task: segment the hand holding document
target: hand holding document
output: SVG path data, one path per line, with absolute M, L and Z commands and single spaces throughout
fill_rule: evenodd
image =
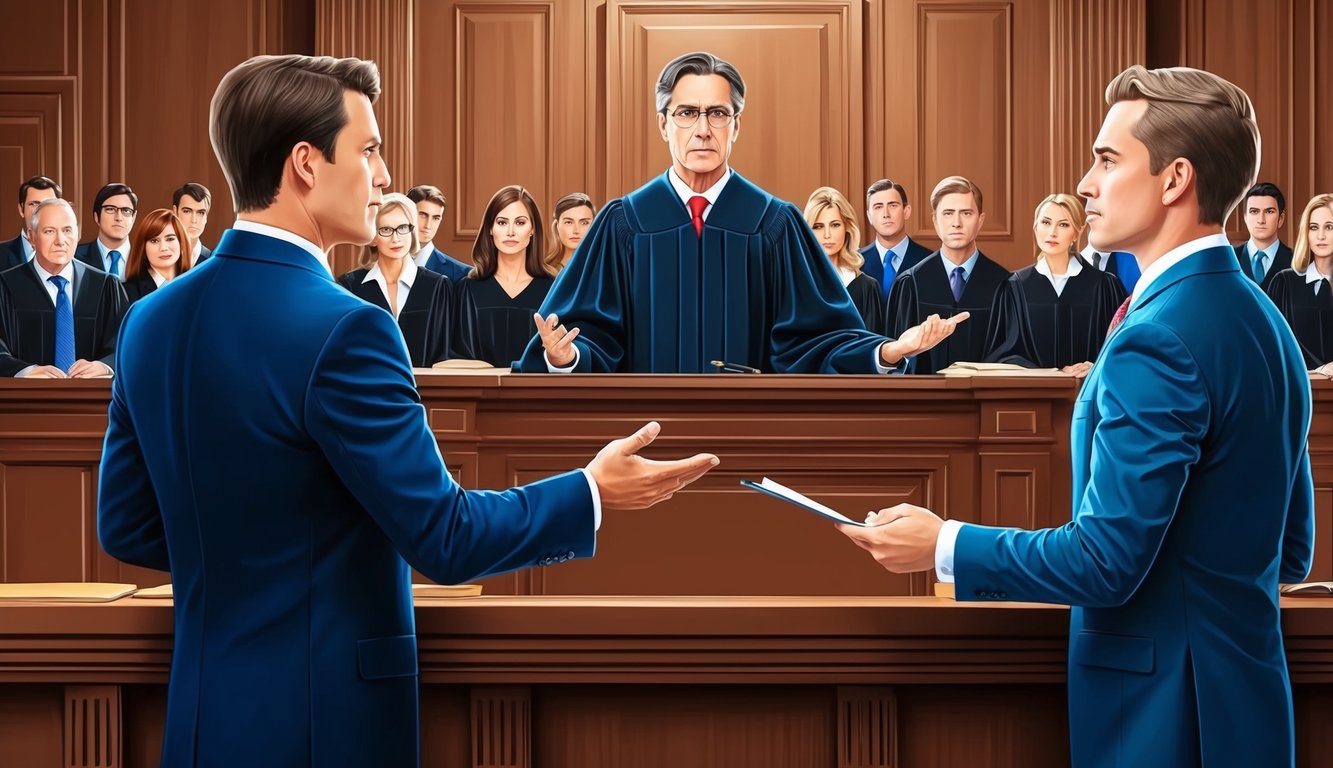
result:
M 777 482 L 765 477 L 758 483 L 742 479 L 741 484 L 747 487 L 761 492 L 806 510 L 838 522 L 851 525 L 865 527 L 867 523 L 853 520 L 832 509 L 813 500 Z

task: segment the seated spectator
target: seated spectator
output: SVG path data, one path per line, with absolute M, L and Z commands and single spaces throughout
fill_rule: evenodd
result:
M 190 249 L 183 254 L 186 268 L 195 266 L 211 256 L 212 250 L 203 245 L 201 239 L 208 220 L 208 214 L 211 207 L 211 192 L 204 185 L 194 182 L 188 182 L 173 193 L 173 206 L 172 211 L 184 226 L 190 242 Z
M 555 205 L 552 221 L 553 241 L 547 256 L 546 264 L 554 272 L 558 273 L 566 265 L 592 223 L 596 211 L 590 196 L 580 192 L 575 192 L 560 198 Z
M 28 238 L 28 229 L 27 222 L 42 200 L 61 197 L 61 190 L 58 184 L 45 176 L 34 176 L 24 181 L 19 187 L 18 200 L 20 219 L 20 235 L 11 240 L 0 243 L 0 272 L 25 263 L 33 257 L 33 247 Z
M 97 236 L 94 240 L 79 245 L 74 254 L 74 259 L 113 275 L 123 281 L 130 234 L 137 214 L 138 197 L 129 186 L 122 183 L 110 183 L 101 188 L 94 198 L 93 215 Z
M 414 259 L 418 267 L 422 267 L 443 275 L 456 283 L 465 278 L 471 270 L 471 266 L 452 257 L 435 246 L 433 240 L 442 222 L 446 207 L 446 199 L 443 194 L 437 187 L 429 185 L 418 185 L 407 191 L 407 197 L 415 204 L 417 212 L 417 238 L 419 248 Z
M 860 235 L 855 213 L 850 204 L 837 189 L 822 186 L 811 194 L 804 211 L 804 218 L 811 227 L 824 252 L 830 259 L 866 328 L 878 332 L 884 322 L 883 296 L 879 282 L 862 271 L 864 257 L 854 249 Z
M 1333 194 L 1320 194 L 1309 201 L 1302 215 L 1290 267 L 1272 275 L 1267 293 L 1289 324 L 1301 348 L 1307 368 L 1333 376 L 1333 287 L 1330 283 L 1330 276 L 1333 272 Z
M 169 210 L 162 208 L 150 212 L 141 223 L 131 240 L 124 286 L 128 299 L 132 303 L 142 298 L 176 277 L 188 269 L 188 264 L 184 261 L 183 252 L 191 240 L 182 221 Z

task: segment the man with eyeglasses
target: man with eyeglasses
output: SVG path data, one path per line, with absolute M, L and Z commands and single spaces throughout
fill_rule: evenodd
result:
M 21 225 L 20 235 L 12 240 L 0 243 L 0 271 L 26 263 L 33 258 L 34 248 L 28 236 L 27 220 L 35 211 L 38 204 L 43 200 L 61 197 L 61 189 L 56 182 L 44 176 L 38 175 L 25 180 L 19 187 L 18 202 Z
M 672 156 L 671 168 L 639 189 L 602 209 L 579 247 L 580 256 L 560 273 L 537 318 L 538 331 L 519 364 L 523 372 L 609 372 L 704 373 L 720 362 L 724 370 L 747 369 L 787 373 L 901 373 L 908 359 L 942 341 L 967 314 L 944 320 L 933 316 L 894 340 L 867 331 L 838 275 L 797 208 L 768 194 L 729 168 L 728 159 L 738 134 L 746 87 L 735 67 L 707 51 L 678 56 L 663 68 L 656 86 L 657 123 Z
M 173 204 L 172 211 L 183 224 L 191 242 L 191 249 L 188 263 L 192 268 L 211 256 L 211 250 L 202 244 L 202 236 L 208 220 L 208 214 L 211 207 L 211 194 L 207 187 L 196 182 L 188 182 L 173 193 Z
M 116 182 L 105 185 L 100 189 L 94 199 L 93 218 L 98 231 L 97 239 L 80 245 L 74 255 L 77 260 L 113 275 L 123 281 L 125 274 L 125 263 L 129 249 L 129 238 L 137 213 L 137 196 L 128 185 Z

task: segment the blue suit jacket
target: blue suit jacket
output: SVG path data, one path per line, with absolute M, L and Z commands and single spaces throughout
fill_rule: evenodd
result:
M 1254 283 L 1240 274 L 1230 246 L 1198 251 L 1168 270 L 1135 302 L 1122 326 L 1112 334 L 1075 402 L 1071 432 L 1073 519 L 1058 530 L 1023 531 L 964 525 L 955 547 L 956 595 L 963 600 L 1003 599 L 1071 604 L 1069 716 L 1073 764 L 1082 767 L 1280 766 L 1294 763 L 1291 693 L 1279 622 L 1278 584 L 1303 580 L 1312 562 L 1313 492 L 1307 446 L 1312 401 L 1302 356 L 1286 323 Z
M 862 272 L 875 278 L 880 284 L 883 299 L 887 300 L 893 281 L 884 281 L 884 265 L 880 258 L 874 241 L 857 251 L 864 257 Z M 932 251 L 910 239 L 910 236 L 907 240 L 907 249 L 902 263 L 896 273 L 894 278 L 919 263 L 931 255 Z
M 79 244 L 76 248 L 74 254 L 74 259 L 102 271 L 106 272 L 106 267 L 101 256 L 101 252 L 97 245 L 96 239 L 88 242 Z M 126 256 L 128 252 L 128 243 L 125 250 L 121 257 Z M 124 263 L 123 258 L 122 261 L 122 270 Z
M 417 655 L 408 562 L 437 582 L 456 583 L 495 573 L 593 554 L 593 506 L 587 480 L 577 471 L 506 492 L 463 491 L 447 473 L 415 388 L 406 350 L 392 316 L 342 290 L 309 253 L 281 240 L 235 230 L 225 233 L 211 259 L 136 303 L 124 320 L 99 484 L 98 521 L 102 546 L 123 561 L 171 571 L 175 590 L 175 638 L 162 760 L 163 766 L 415 766 L 418 754 Z
M 466 264 L 444 253 L 437 248 L 433 248 L 433 252 L 425 264 L 425 268 L 449 278 L 454 283 L 467 278 L 472 269 L 472 265 Z

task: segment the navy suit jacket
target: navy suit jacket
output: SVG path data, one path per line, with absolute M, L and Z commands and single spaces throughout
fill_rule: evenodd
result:
M 22 237 L 20 236 L 11 240 L 0 243 L 0 272 L 27 262 L 22 243 Z
M 471 265 L 462 262 L 444 253 L 437 248 L 433 248 L 433 252 L 425 264 L 425 268 L 444 276 L 454 283 L 467 278 L 472 269 Z
M 464 491 L 450 477 L 420 402 L 402 337 L 390 314 L 345 292 L 307 251 L 278 239 L 230 229 L 209 260 L 131 306 L 123 324 L 99 482 L 98 527 L 105 551 L 126 562 L 171 571 L 175 596 L 175 635 L 162 757 L 163 766 L 416 766 L 418 758 L 417 655 L 409 563 L 437 582 L 458 583 L 486 575 L 593 554 L 594 512 L 588 480 L 576 471 L 509 491 Z
M 888 296 L 892 288 L 892 280 L 884 281 L 884 265 L 880 258 L 876 245 L 872 242 L 858 251 L 862 256 L 864 260 L 862 272 L 874 278 L 879 282 L 883 298 L 887 301 Z M 914 241 L 909 237 L 907 241 L 907 248 L 903 260 L 894 277 L 901 274 L 930 256 L 932 251 Z
M 1293 250 L 1279 240 L 1277 250 L 1273 253 L 1273 258 L 1262 280 L 1259 284 L 1262 290 L 1266 291 L 1278 272 L 1291 267 Z M 1236 250 L 1237 261 L 1243 273 L 1247 276 L 1253 277 L 1253 267 L 1247 241 L 1232 246 Z
M 83 243 L 78 245 L 74 253 L 74 259 L 85 264 L 105 272 L 106 268 L 101 256 L 96 240 Z
M 1195 766 L 1291 766 L 1294 761 L 1293 712 L 1278 606 L 1279 583 L 1300 582 L 1311 567 L 1314 540 L 1313 491 L 1307 439 L 1311 416 L 1310 388 L 1301 351 L 1281 315 L 1253 282 L 1240 274 L 1232 248 L 1223 245 L 1194 253 L 1166 271 L 1134 302 L 1123 324 L 1112 333 L 1073 406 L 1071 433 L 1073 518 L 1061 528 L 1033 531 L 963 525 L 955 546 L 956 594 L 960 600 L 1012 600 L 1070 604 L 1069 719 L 1073 765 L 1127 768 Z
M 212 250 L 201 244 L 200 249 L 200 253 L 194 264 L 190 266 L 196 266 L 209 258 L 212 254 Z

